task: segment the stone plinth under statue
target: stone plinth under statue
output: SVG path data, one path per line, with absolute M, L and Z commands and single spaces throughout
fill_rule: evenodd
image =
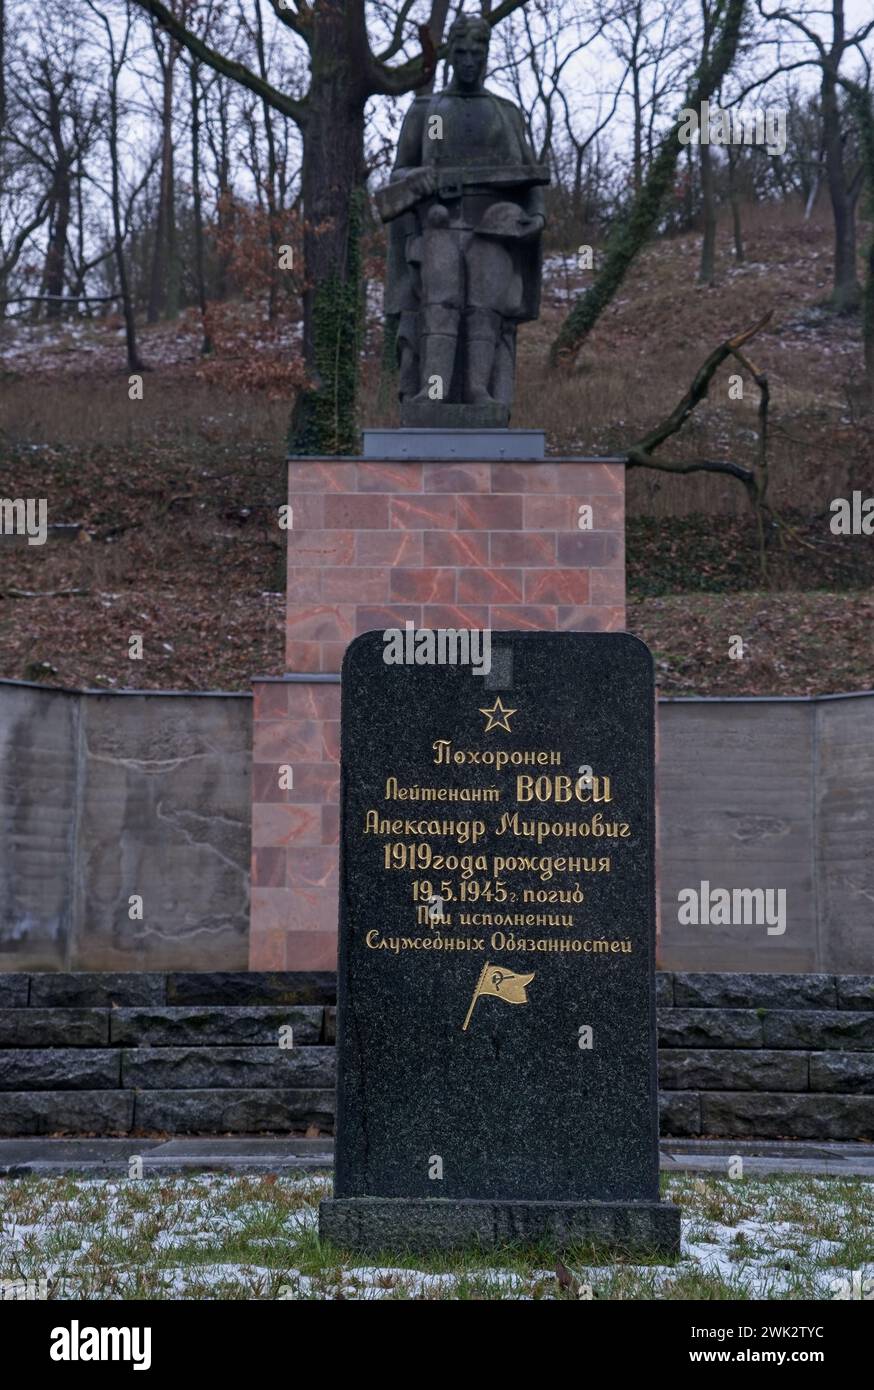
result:
M 453 80 L 441 93 L 417 97 L 405 117 L 390 183 L 376 195 L 381 217 L 389 225 L 389 253 L 385 308 L 396 327 L 402 426 L 460 428 L 498 428 L 507 426 L 513 398 L 517 325 L 539 317 L 542 233 L 545 222 L 542 187 L 549 182 L 549 169 L 536 164 L 519 107 L 483 88 L 490 27 L 478 18 L 461 16 L 448 33 Z

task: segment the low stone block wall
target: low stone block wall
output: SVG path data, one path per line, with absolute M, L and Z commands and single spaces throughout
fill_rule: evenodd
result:
M 162 973 L 0 975 L 0 1136 L 66 1133 L 109 1135 L 331 1132 L 334 1121 L 336 976 L 329 972 Z M 662 973 L 657 977 L 661 1127 L 664 1136 L 752 1139 L 874 1140 L 874 976 Z M 292 1048 L 281 1046 L 284 1028 L 292 1027 Z
M 166 1133 L 195 1134 L 332 1131 L 334 1108 L 334 1044 L 336 977 L 332 974 L 261 975 L 225 973 L 141 973 L 0 975 L 0 1136 L 85 1133 L 107 1135 Z
M 662 1133 L 678 1137 L 859 1140 L 874 1138 L 874 976 L 671 973 L 658 975 L 659 1076 Z

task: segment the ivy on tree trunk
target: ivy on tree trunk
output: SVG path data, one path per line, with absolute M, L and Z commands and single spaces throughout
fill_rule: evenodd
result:
M 292 415 L 289 436 L 290 453 L 301 455 L 350 453 L 354 451 L 357 435 L 356 408 L 356 389 L 361 336 L 361 272 L 360 239 L 365 192 L 360 186 L 353 194 L 346 223 L 345 245 L 337 262 L 337 269 L 313 286 L 308 328 L 312 338 L 308 358 L 311 363 L 311 386 L 299 393 Z

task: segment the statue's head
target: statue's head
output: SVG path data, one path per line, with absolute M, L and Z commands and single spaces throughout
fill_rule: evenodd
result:
M 480 16 L 460 14 L 451 26 L 447 36 L 449 61 L 453 69 L 455 85 L 463 91 L 475 91 L 481 87 L 485 77 L 491 28 Z

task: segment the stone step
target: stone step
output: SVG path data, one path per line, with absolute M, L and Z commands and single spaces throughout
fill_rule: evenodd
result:
M 668 1091 L 691 1090 L 711 1091 L 738 1090 L 803 1092 L 809 1088 L 809 1052 L 721 1049 L 660 1049 L 658 1055 L 659 1085 Z
M 672 1003 L 677 1008 L 801 1010 L 874 1010 L 874 975 L 840 976 L 826 974 L 714 973 L 669 972 L 661 977 L 666 982 L 660 988 L 659 1004 Z M 665 997 L 672 990 L 671 998 Z
M 332 972 L 187 972 L 165 973 L 139 972 L 43 972 L 30 974 L 0 974 L 0 1007 L 82 1008 L 86 1007 L 221 1006 L 332 1005 L 336 1003 L 336 975 Z
M 335 1035 L 335 1011 L 318 1006 L 275 1005 L 244 1007 L 173 1007 L 158 1005 L 140 1008 L 0 1008 L 0 1048 L 63 1048 L 138 1045 L 160 1046 L 237 1045 L 275 1045 L 288 1036 L 279 1030 L 290 1028 L 294 1047 L 333 1043 Z
M 250 1091 L 265 1088 L 287 1087 L 330 1088 L 335 1084 L 335 1048 L 317 1047 L 282 1049 L 274 1046 L 177 1048 L 171 1047 L 126 1049 L 121 1052 L 121 1085 L 138 1090 L 182 1090 L 231 1088 Z
M 167 975 L 159 973 L 135 972 L 102 972 L 56 973 L 46 972 L 30 975 L 29 1006 L 47 1008 L 130 1007 L 165 1004 Z
M 335 1049 L 331 1047 L 282 1048 L 276 1046 L 172 1047 L 99 1049 L 67 1048 L 0 1050 L 0 1091 L 44 1090 L 155 1089 L 238 1088 L 253 1089 L 283 1086 L 332 1087 L 335 1079 Z
M 333 1127 L 335 1100 L 333 1087 L 273 1087 L 261 1088 L 48 1091 L 0 1092 L 0 1136 L 71 1134 L 131 1135 L 131 1153 L 139 1152 L 136 1138 L 157 1134 L 256 1134 L 274 1131 L 281 1133 L 314 1125 L 325 1131 Z M 661 1091 L 659 1096 L 661 1133 L 678 1139 L 703 1137 L 724 1138 L 729 1145 L 747 1138 L 785 1140 L 788 1135 L 805 1140 L 874 1139 L 874 1096 L 792 1093 Z
M 659 1097 L 661 1134 L 680 1138 L 702 1136 L 770 1139 L 833 1140 L 857 1140 L 874 1139 L 874 1096 L 800 1093 L 661 1091 Z
M 874 1139 L 874 1096 L 854 1096 L 823 1094 L 797 1094 L 712 1092 L 701 1094 L 701 1135 L 719 1136 L 730 1135 L 741 1137 L 854 1140 Z
M 45 1048 L 106 1047 L 110 1040 L 110 1008 L 48 1008 L 0 1007 L 0 1048 Z
M 251 1006 L 284 1004 L 327 1005 L 336 1004 L 336 975 L 332 972 L 72 972 L 0 973 L 0 1008 L 43 1007 L 125 1007 L 205 1005 Z M 656 976 L 657 1004 L 663 1008 L 717 1009 L 836 1010 L 874 1012 L 874 975 L 859 975 L 679 972 L 659 971 Z
M 286 1089 L 231 1090 L 226 1089 L 160 1090 L 138 1092 L 135 1096 L 134 1127 L 138 1131 L 182 1134 L 255 1133 L 272 1130 L 283 1131 L 303 1125 L 316 1125 L 323 1129 L 331 1129 L 334 1120 L 335 1098 L 333 1089 Z
M 118 1089 L 121 1085 L 121 1068 L 122 1054 L 120 1050 L 80 1048 L 62 1048 L 30 1049 L 18 1048 L 0 1050 L 0 1092 L 20 1092 L 24 1090 L 50 1091 Z
M 22 1008 L 27 1006 L 29 1001 L 30 976 L 25 974 L 0 973 L 0 1008 Z
M 874 1050 L 874 1012 L 824 1011 L 776 1011 L 764 1013 L 763 1022 L 763 1037 L 765 1047 L 790 1048 L 853 1050 Z
M 761 1016 L 753 1010 L 729 1009 L 675 1008 L 657 1010 L 658 1047 L 689 1047 L 747 1049 L 763 1047 L 763 1029 Z
M 259 1006 L 211 1006 L 161 1007 L 112 1010 L 110 1022 L 110 1041 L 113 1045 L 186 1046 L 278 1045 L 283 1029 L 292 1028 L 293 1048 L 313 1046 L 329 1040 L 323 1037 L 326 1009 L 317 1005 L 263 1005 Z
M 336 1005 L 336 974 L 331 972 L 181 972 L 168 975 L 166 1004 L 171 1005 L 210 1005 L 233 1006 L 269 1005 Z
M 291 1026 L 294 1046 L 333 1045 L 336 1035 L 336 1008 L 332 1005 L 236 1005 L 109 1007 L 0 1007 L 0 1048 L 78 1048 L 108 1046 L 192 1046 L 277 1045 L 281 1028 Z M 719 1049 L 826 1050 L 874 1052 L 874 1014 L 861 1010 L 754 1010 L 674 1007 L 657 1010 L 660 1050 L 683 1048 Z
M 332 1130 L 334 1119 L 334 1089 L 282 1087 L 269 1089 L 163 1090 L 136 1092 L 129 1090 L 0 1092 L 0 1136 L 71 1134 L 131 1135 L 131 1154 L 138 1153 L 137 1137 L 156 1133 L 203 1134 L 284 1132 L 314 1125 L 323 1130 Z
M 657 1012 L 659 1046 L 748 1049 L 760 1048 L 810 1050 L 828 1049 L 874 1051 L 874 1012 L 859 1010 L 686 1008 L 661 1008 Z
M 874 1052 L 831 1052 L 717 1049 L 661 1049 L 658 1054 L 659 1085 L 666 1091 L 694 1090 L 709 1091 L 794 1091 L 854 1094 L 874 1094 Z
M 24 1092 L 0 1091 L 0 1136 L 49 1135 L 56 1133 L 105 1135 L 129 1133 L 133 1127 L 134 1107 L 134 1092 L 117 1090 L 78 1091 L 74 1090 L 62 1091 L 29 1090 Z

